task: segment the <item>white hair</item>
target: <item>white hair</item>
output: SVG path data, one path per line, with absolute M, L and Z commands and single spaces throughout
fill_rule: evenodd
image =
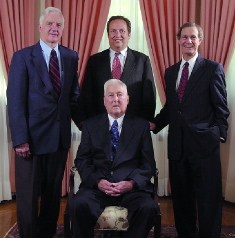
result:
M 121 86 L 123 88 L 124 88 L 128 95 L 127 88 L 127 87 L 125 83 L 118 79 L 109 79 L 109 80 L 105 82 L 104 87 L 104 96 L 105 96 L 107 92 L 107 88 L 111 85 L 113 85 L 117 84 Z
M 39 20 L 39 24 L 41 25 L 46 15 L 51 12 L 54 12 L 62 15 L 63 20 L 62 21 L 63 26 L 64 24 L 64 18 L 62 12 L 59 8 L 51 7 L 47 7 L 47 8 L 43 10 L 40 16 Z

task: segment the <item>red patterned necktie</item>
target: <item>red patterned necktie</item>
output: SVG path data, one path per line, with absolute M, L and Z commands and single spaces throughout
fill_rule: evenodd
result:
M 184 65 L 184 68 L 183 68 L 181 76 L 179 85 L 177 93 L 178 93 L 178 97 L 180 102 L 181 102 L 183 97 L 186 86 L 188 80 L 189 72 L 188 68 L 189 64 L 187 61 Z
M 60 75 L 58 59 L 56 53 L 57 52 L 53 49 L 52 49 L 50 57 L 49 66 L 49 76 L 51 80 L 54 90 L 58 98 L 59 98 L 61 91 L 61 84 Z
M 112 66 L 112 77 L 115 79 L 120 79 L 121 77 L 121 65 L 119 57 L 117 57 L 121 54 L 118 52 L 116 52 L 115 55 Z

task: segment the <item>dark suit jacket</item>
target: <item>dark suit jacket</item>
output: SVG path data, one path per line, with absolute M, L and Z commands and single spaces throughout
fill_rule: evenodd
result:
M 31 151 L 37 155 L 55 152 L 58 148 L 59 143 L 63 148 L 69 148 L 71 139 L 71 113 L 76 124 L 77 122 L 77 109 L 79 92 L 78 88 L 77 73 L 78 57 L 77 53 L 63 46 L 59 46 L 62 68 L 62 87 L 61 96 L 57 102 L 53 87 L 50 80 L 46 63 L 39 43 L 23 49 L 13 54 L 13 56 L 9 74 L 7 94 L 9 119 L 10 126 L 13 144 L 14 147 L 29 142 Z
M 182 154 L 182 145 L 184 145 L 184 149 L 191 150 L 197 158 L 205 158 L 219 152 L 218 147 L 220 143 L 220 137 L 224 138 L 226 141 L 228 124 L 227 119 L 229 115 L 229 111 L 227 107 L 227 100 L 225 78 L 223 67 L 218 63 L 203 58 L 199 56 L 196 61 L 195 65 L 188 81 L 183 98 L 182 103 L 179 102 L 176 90 L 176 82 L 180 65 L 180 62 L 168 68 L 165 73 L 166 89 L 166 104 L 157 116 L 156 115 L 155 121 L 157 128 L 155 132 L 159 131 L 169 124 L 168 147 L 168 155 L 169 159 L 179 159 Z
M 121 79 L 127 86 L 130 99 L 127 111 L 129 113 L 139 116 L 148 120 L 152 120 L 155 114 L 156 93 L 153 75 L 149 57 L 148 57 L 142 53 L 132 50 L 128 48 L 127 55 Z M 84 81 L 81 90 L 81 105 L 82 103 L 81 121 L 97 114 L 106 112 L 103 102 L 104 90 L 103 86 L 106 81 L 112 78 L 112 75 L 110 65 L 110 50 L 108 49 L 90 57 L 86 69 Z
M 138 189 L 148 191 L 152 191 L 152 186 L 150 180 L 154 173 L 156 168 L 152 143 L 148 122 L 139 118 L 126 115 L 124 119 L 117 152 L 115 160 L 111 163 L 111 140 L 109 130 L 109 122 L 107 114 L 102 114 L 91 118 L 84 122 L 81 142 L 76 156 L 75 163 L 82 180 L 81 187 L 97 188 L 98 181 L 103 178 L 111 182 L 117 182 L 125 180 L 135 180 Z

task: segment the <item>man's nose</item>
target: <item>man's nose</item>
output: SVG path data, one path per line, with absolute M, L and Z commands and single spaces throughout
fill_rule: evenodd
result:
M 55 30 L 59 29 L 58 28 L 57 24 L 52 24 L 51 27 L 51 29 Z
M 186 40 L 187 43 L 191 43 L 192 41 L 191 37 L 187 37 Z
M 115 94 L 113 98 L 114 101 L 118 101 L 118 95 Z

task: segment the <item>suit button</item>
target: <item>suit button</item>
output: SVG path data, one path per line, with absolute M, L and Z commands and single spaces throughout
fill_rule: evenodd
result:
M 113 171 L 112 170 L 110 174 L 113 175 Z
M 181 115 L 181 111 L 177 111 L 179 112 L 177 113 Z

